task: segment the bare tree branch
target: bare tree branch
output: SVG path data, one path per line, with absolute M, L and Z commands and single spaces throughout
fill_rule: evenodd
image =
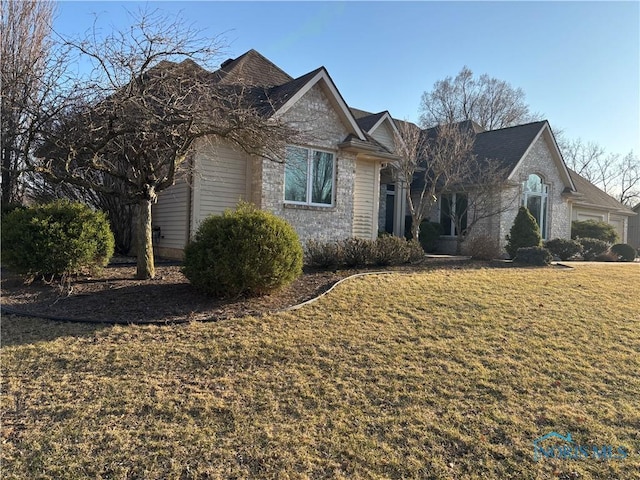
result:
M 465 65 L 455 78 L 448 77 L 435 83 L 431 91 L 422 94 L 420 123 L 424 128 L 470 120 L 474 121 L 486 130 L 498 129 L 528 122 L 538 119 L 541 115 L 531 113 L 525 101 L 525 93 L 520 89 L 515 89 L 505 81 L 496 79 L 485 74 L 474 79 L 473 72 Z
M 158 13 L 142 10 L 135 18 L 131 28 L 113 32 L 101 39 L 97 25 L 84 40 L 67 42 L 95 65 L 93 72 L 76 91 L 81 93 L 52 127 L 39 153 L 42 158 L 38 171 L 49 178 L 59 180 L 106 195 L 118 195 L 125 204 L 134 201 L 138 203 L 138 277 L 149 278 L 154 276 L 150 210 L 159 192 L 171 186 L 190 156 L 198 140 L 208 138 L 221 139 L 250 154 L 280 160 L 286 142 L 296 133 L 281 119 L 274 117 L 266 89 L 245 84 L 220 85 L 213 74 L 193 61 L 211 64 L 221 48 L 215 40 L 204 39 L 179 19 L 170 19 Z

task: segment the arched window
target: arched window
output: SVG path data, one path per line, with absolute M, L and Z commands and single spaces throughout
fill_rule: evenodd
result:
M 537 221 L 543 239 L 547 238 L 546 229 L 547 231 L 548 205 L 548 185 L 546 185 L 541 177 L 535 174 L 530 174 L 527 180 L 523 184 L 523 191 L 521 204 L 527 208 Z

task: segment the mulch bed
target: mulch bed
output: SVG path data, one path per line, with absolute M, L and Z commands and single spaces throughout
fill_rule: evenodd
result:
M 113 323 L 173 323 L 189 321 L 208 321 L 251 315 L 255 316 L 280 311 L 311 299 L 324 292 L 341 279 L 364 270 L 307 271 L 289 286 L 275 293 L 259 297 L 241 297 L 229 299 L 211 298 L 194 289 L 182 273 L 179 265 L 161 264 L 156 267 L 156 277 L 152 280 L 135 280 L 135 265 L 118 263 L 109 265 L 98 277 L 82 276 L 74 278 L 69 288 L 62 288 L 58 282 L 49 283 L 38 280 L 26 285 L 24 279 L 2 269 L 2 306 L 6 313 L 18 312 L 22 314 L 62 320 Z M 397 267 L 389 270 L 402 271 L 413 271 L 448 265 L 469 266 L 468 262 L 429 260 L 418 266 Z

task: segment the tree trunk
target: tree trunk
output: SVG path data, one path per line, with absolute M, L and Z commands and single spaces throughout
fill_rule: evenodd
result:
M 152 237 L 152 219 L 151 212 L 152 200 L 148 198 L 142 198 L 139 202 L 138 206 L 137 225 L 137 270 L 136 279 L 152 279 L 155 275 L 155 270 Z
M 456 238 L 456 255 L 462 255 L 462 245 L 464 241 L 465 237 L 464 238 L 462 234 L 458 234 Z
M 420 225 L 422 218 L 418 218 L 417 216 L 412 216 L 411 235 L 413 240 L 415 241 L 419 241 L 419 237 Z

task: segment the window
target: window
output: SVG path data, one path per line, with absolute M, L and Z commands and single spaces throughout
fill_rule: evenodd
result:
M 286 151 L 285 180 L 285 202 L 322 206 L 329 206 L 333 204 L 333 194 L 335 163 L 334 157 L 332 153 L 313 150 L 295 146 L 287 146 Z
M 525 206 L 536 220 L 538 224 L 542 238 L 546 240 L 547 218 L 548 202 L 547 198 L 548 194 L 548 185 L 544 184 L 543 179 L 539 176 L 535 174 L 531 174 L 523 184 L 523 191 L 521 205 Z
M 443 235 L 448 236 L 457 236 L 459 232 L 455 224 L 459 224 L 463 233 L 467 227 L 467 219 L 468 199 L 466 194 L 446 194 L 441 196 L 440 213 L 440 220 L 443 230 Z

